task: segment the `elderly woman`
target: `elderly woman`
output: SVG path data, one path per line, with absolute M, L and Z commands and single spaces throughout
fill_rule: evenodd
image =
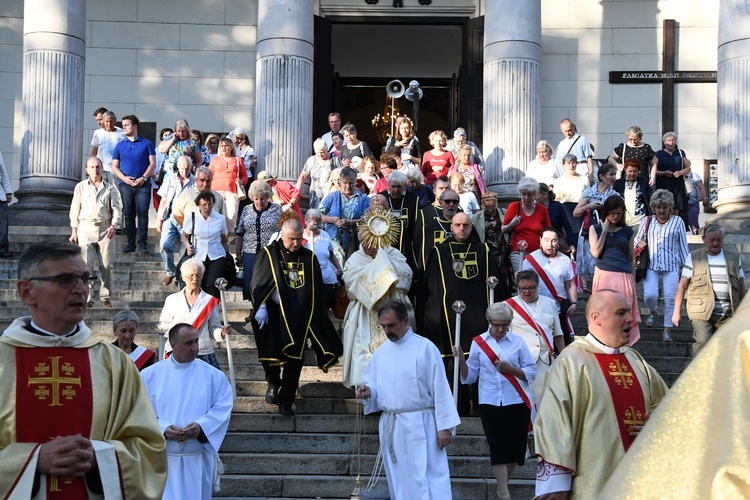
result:
M 298 220 L 303 221 L 303 216 L 299 205 L 299 201 L 301 194 L 294 185 L 287 181 L 277 181 L 277 174 L 265 170 L 258 173 L 258 180 L 267 182 L 273 193 L 272 202 L 281 205 L 282 211 L 292 211 L 296 212 L 298 216 Z
M 424 184 L 424 177 L 418 168 L 414 167 L 410 167 L 406 172 L 408 184 L 407 185 L 407 191 L 415 195 L 419 200 L 420 209 L 430 205 L 434 202 L 435 198 L 434 193 L 430 187 Z
M 649 170 L 656 165 L 658 161 L 656 154 L 650 145 L 642 142 L 643 133 L 640 127 L 636 126 L 631 126 L 626 133 L 628 141 L 617 146 L 609 157 L 608 162 L 616 167 L 618 173 L 624 171 L 624 161 L 632 158 L 638 160 L 643 168 L 641 172 L 644 176 L 648 175 Z
M 248 197 L 251 202 L 243 210 L 236 227 L 235 250 L 238 263 L 244 269 L 243 284 L 243 299 L 251 300 L 249 285 L 252 277 L 254 261 L 261 248 L 265 246 L 277 228 L 277 222 L 282 212 L 281 206 L 271 202 L 273 193 L 266 181 L 256 180 L 249 186 Z
M 184 190 L 189 189 L 195 185 L 195 178 L 190 172 L 190 157 L 184 157 L 178 160 L 178 172 L 162 184 L 159 190 L 160 202 L 157 212 L 157 230 L 161 235 L 159 245 L 161 258 L 164 265 L 165 275 L 162 280 L 162 285 L 166 286 L 172 283 L 176 273 L 176 269 L 174 261 L 174 252 L 180 253 L 181 240 L 180 235 L 181 227 L 172 216 L 173 205 Z
M 584 191 L 590 186 L 588 176 L 577 172 L 577 156 L 568 154 L 562 158 L 562 166 L 563 174 L 554 180 L 554 191 L 556 199 L 563 205 L 573 232 L 577 235 L 580 231 L 584 216 L 574 217 L 573 213 L 581 198 Z M 568 243 L 575 244 L 575 240 Z
M 314 252 L 321 269 L 323 280 L 326 303 L 328 308 L 333 307 L 336 289 L 343 272 L 338 260 L 335 255 L 333 243 L 329 235 L 325 231 L 321 231 L 322 221 L 322 216 L 321 212 L 315 209 L 309 209 L 305 215 L 305 221 L 306 227 L 303 233 L 303 246 L 308 249 Z
M 132 359 L 139 371 L 151 365 L 155 362 L 156 354 L 154 351 L 137 345 L 134 341 L 136 336 L 139 324 L 139 318 L 137 314 L 130 310 L 126 309 L 116 313 L 113 319 L 113 331 L 117 339 L 113 344 L 123 350 Z
M 636 292 L 634 274 L 634 252 L 633 247 L 634 231 L 625 224 L 625 200 L 619 196 L 612 196 L 605 201 L 601 211 L 603 222 L 592 226 L 589 236 L 591 254 L 595 260 L 595 268 L 593 280 L 592 293 L 604 289 L 614 290 L 623 294 L 629 300 L 631 307 L 630 313 L 632 318 L 629 345 L 632 346 L 640 337 L 639 326 L 641 320 Z M 616 167 L 609 165 L 612 169 Z
M 661 277 L 664 303 L 664 328 L 662 337 L 665 342 L 671 342 L 670 330 L 674 326 L 671 320 L 675 305 L 675 297 L 680 278 L 680 271 L 689 254 L 685 225 L 680 218 L 672 215 L 674 204 L 674 197 L 669 191 L 661 189 L 655 191 L 651 197 L 652 216 L 642 222 L 634 241 L 636 247 L 649 252 L 649 266 L 643 283 L 645 301 L 650 313 L 646 320 L 646 326 L 650 327 L 654 326 L 657 314 L 657 303 L 659 295 L 659 282 Z
M 234 232 L 240 203 L 237 185 L 238 181 L 243 187 L 248 179 L 248 173 L 244 160 L 236 155 L 235 145 L 229 138 L 225 138 L 220 141 L 219 148 L 219 154 L 211 160 L 209 167 L 213 174 L 213 180 L 212 189 L 218 192 L 222 197 L 224 201 L 227 228 L 230 232 Z
M 446 138 L 445 133 L 441 130 L 435 130 L 429 136 L 429 141 L 433 149 L 424 153 L 421 166 L 421 172 L 425 178 L 425 184 L 432 186 L 437 178 L 447 174 L 455 161 L 453 153 L 444 149 L 446 144 Z
M 517 188 L 522 201 L 510 203 L 506 211 L 501 230 L 504 234 L 511 234 L 510 246 L 511 252 L 511 260 L 514 272 L 520 271 L 522 266 L 522 252 L 531 253 L 539 248 L 541 230 L 551 224 L 547 209 L 542 205 L 538 204 L 536 200 L 539 190 L 539 185 L 537 181 L 529 177 L 522 177 Z
M 624 175 L 615 181 L 613 186 L 616 192 L 625 199 L 626 212 L 625 223 L 630 227 L 635 230 L 640 226 L 641 222 L 649 213 L 649 208 L 651 195 L 651 191 L 646 178 L 639 173 L 643 170 L 639 159 L 631 158 L 624 161 Z
M 470 215 L 477 213 L 480 209 L 480 205 L 474 192 L 470 190 L 465 189 L 466 184 L 464 175 L 460 172 L 455 172 L 449 176 L 451 187 L 459 196 L 461 210 Z
M 332 192 L 321 201 L 318 209 L 322 215 L 323 228 L 333 240 L 337 241 L 348 255 L 348 247 L 356 230 L 356 225 L 362 216 L 369 208 L 370 199 L 355 188 L 357 174 L 355 170 L 346 167 L 341 170 L 339 183 L 340 190 Z
M 663 135 L 663 149 L 657 152 L 658 163 L 651 171 L 651 184 L 657 189 L 665 189 L 672 193 L 674 200 L 674 206 L 675 214 L 680 216 L 687 227 L 688 223 L 687 215 L 689 199 L 684 180 L 685 176 L 691 172 L 690 162 L 687 158 L 684 151 L 677 147 L 677 135 L 673 132 L 668 132 Z
M 341 161 L 343 166 L 352 168 L 358 170 L 361 163 L 366 156 L 372 156 L 373 153 L 367 143 L 362 141 L 357 138 L 357 129 L 353 124 L 349 123 L 342 127 L 341 131 L 346 142 L 342 148 Z
M 177 172 L 177 160 L 182 156 L 186 155 L 192 158 L 192 167 L 201 166 L 203 163 L 200 145 L 190 137 L 190 127 L 186 119 L 179 119 L 175 121 L 174 133 L 170 134 L 159 144 L 158 149 L 165 157 L 163 167 L 165 170 L 165 180 Z
M 201 261 L 193 257 L 183 263 L 182 268 L 183 278 L 186 284 L 185 288 L 167 297 L 159 319 L 158 329 L 166 336 L 171 328 L 178 323 L 185 323 L 192 324 L 199 333 L 199 351 L 197 357 L 217 368 L 220 369 L 211 340 L 210 332 L 216 341 L 221 341 L 232 331 L 229 325 L 222 327 L 220 322 L 218 300 L 202 290 L 200 285 L 203 279 L 205 268 Z M 171 347 L 167 341 L 166 346 L 166 353 L 171 352 Z M 189 387 L 184 389 L 189 391 Z
M 479 380 L 479 411 L 485 435 L 490 448 L 491 463 L 497 483 L 497 498 L 509 499 L 508 480 L 517 466 L 524 463 L 531 412 L 534 402 L 529 387 L 536 379 L 536 367 L 532 355 L 523 339 L 509 332 L 514 315 L 511 307 L 505 301 L 490 305 L 485 315 L 489 325 L 488 331 L 475 338 L 472 342 L 467 361 L 460 346 L 454 349 L 454 355 L 458 357 L 462 384 L 471 384 Z M 520 394 L 511 382 L 512 378 L 522 389 Z
M 565 174 L 564 173 L 554 158 L 554 150 L 547 140 L 542 140 L 537 143 L 536 148 L 537 153 L 535 159 L 530 162 L 527 166 L 526 172 L 526 176 L 533 178 L 539 182 L 549 185 L 555 185 L 555 179 Z
M 215 204 L 215 197 L 213 192 L 200 192 L 194 200 L 198 209 L 185 217 L 182 235 L 182 242 L 185 247 L 188 256 L 194 256 L 204 264 L 205 270 L 201 287 L 206 290 L 212 295 L 219 298 L 220 293 L 215 284 L 215 280 L 223 276 L 227 255 L 227 231 L 225 218 L 213 209 Z
M 460 127 L 454 130 L 452 139 L 447 141 L 446 146 L 446 150 L 452 153 L 456 159 L 462 146 L 467 145 L 472 148 L 472 154 L 471 163 L 479 165 L 484 165 L 484 160 L 478 147 L 471 141 L 467 139 L 467 133 L 465 129 Z
M 449 176 L 455 173 L 461 173 L 464 178 L 464 190 L 468 192 L 473 192 L 479 200 L 486 191 L 485 183 L 483 179 L 484 171 L 483 166 L 472 163 L 472 151 L 471 147 L 465 144 L 459 148 L 458 155 L 455 159 L 455 164 L 449 171 Z
M 328 193 L 328 188 L 331 171 L 340 166 L 340 162 L 337 157 L 334 162 L 329 156 L 327 143 L 323 139 L 319 138 L 314 141 L 313 146 L 315 154 L 309 157 L 300 173 L 296 185 L 296 189 L 302 192 L 304 184 L 309 180 L 310 181 L 309 196 L 309 207 L 316 208 L 319 203 Z
M 536 363 L 537 373 L 536 378 L 531 386 L 535 401 L 540 402 L 546 374 L 551 364 L 559 353 L 565 348 L 564 338 L 556 303 L 554 299 L 539 295 L 539 275 L 533 270 L 525 270 L 518 273 L 516 280 L 518 295 L 505 300 L 515 312 L 511 325 L 511 331 L 524 340 Z
M 607 199 L 612 196 L 619 196 L 613 187 L 616 176 L 616 166 L 609 164 L 605 164 L 597 172 L 598 181 L 595 185 L 584 190 L 578 203 L 574 209 L 572 214 L 574 218 L 583 217 L 584 221 L 580 228 L 576 257 L 577 273 L 588 280 L 593 275 L 595 263 L 589 245 L 589 228 L 600 220 L 599 211 Z

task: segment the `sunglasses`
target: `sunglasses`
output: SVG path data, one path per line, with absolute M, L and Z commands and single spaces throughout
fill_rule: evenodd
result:
M 441 201 L 447 204 L 458 204 L 460 200 L 456 199 L 443 199 Z

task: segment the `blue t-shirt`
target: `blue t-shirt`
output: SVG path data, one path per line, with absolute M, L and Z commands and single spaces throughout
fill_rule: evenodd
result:
M 126 176 L 132 177 L 136 179 L 142 176 L 148 168 L 149 164 L 149 156 L 156 155 L 155 149 L 152 143 L 148 139 L 138 136 L 133 141 L 127 138 L 116 145 L 113 151 L 113 160 L 119 160 L 119 167 L 122 173 Z
M 598 256 L 594 256 L 596 259 L 596 267 L 603 271 L 616 272 L 620 272 L 632 274 L 632 267 L 629 258 L 628 244 L 631 237 L 634 233 L 633 229 L 628 226 L 623 226 L 620 230 L 613 233 L 608 233 L 602 253 Z M 601 236 L 602 232 L 602 225 L 593 226 L 597 235 Z

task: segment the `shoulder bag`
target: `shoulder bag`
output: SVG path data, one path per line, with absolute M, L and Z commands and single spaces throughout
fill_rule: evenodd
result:
M 239 200 L 242 201 L 247 199 L 246 191 L 241 181 L 240 176 L 240 169 L 239 158 L 236 158 L 237 174 L 235 180 L 236 189 L 237 193 L 236 193 Z
M 650 263 L 650 259 L 648 245 L 648 232 L 652 216 L 647 216 L 644 234 L 647 245 L 642 248 L 637 248 L 634 250 L 636 262 L 635 279 L 636 282 L 640 282 L 644 279 Z

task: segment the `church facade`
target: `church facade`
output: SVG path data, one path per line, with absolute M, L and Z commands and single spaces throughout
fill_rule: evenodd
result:
M 55 176 L 80 177 L 96 124 L 91 113 L 101 105 L 121 116 L 135 114 L 153 130 L 173 125 L 176 118 L 186 118 L 192 127 L 208 132 L 227 132 L 239 125 L 245 128 L 259 154 L 261 167 L 273 168 L 283 177 L 294 178 L 311 152 L 313 139 L 327 131 L 326 114 L 336 110 L 358 127 L 360 138 L 377 147 L 388 127 L 378 120 L 388 109 L 387 82 L 417 80 L 424 93 L 416 117 L 413 102 L 399 98 L 400 111 L 415 119 L 423 151 L 429 149 L 427 138 L 432 129 L 451 131 L 461 125 L 484 152 L 491 189 L 513 196 L 515 184 L 534 155 L 536 141 L 546 138 L 554 147 L 562 138 L 559 121 L 569 116 L 596 147 L 596 158 L 606 158 L 633 124 L 643 128 L 645 142 L 660 150 L 662 133 L 673 130 L 699 173 L 719 156 L 717 134 L 717 84 L 705 75 L 717 71 L 719 5 L 711 0 L 526 0 L 164 0 L 160 1 L 6 0 L 0 8 L 0 147 L 14 187 L 40 175 L 38 166 L 28 164 L 29 120 L 23 116 L 39 103 L 28 102 L 29 82 L 24 73 L 24 16 L 53 17 L 79 17 L 84 65 L 80 103 L 67 107 L 82 116 L 70 118 L 81 130 L 66 147 L 75 150 L 71 167 Z M 53 21 L 39 31 L 57 29 Z M 71 3 L 84 6 L 71 14 Z M 693 71 L 705 78 L 690 80 Z

